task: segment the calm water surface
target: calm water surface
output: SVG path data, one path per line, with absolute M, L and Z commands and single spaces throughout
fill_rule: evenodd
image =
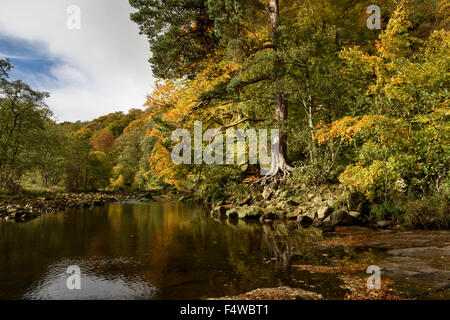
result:
M 302 235 L 292 244 L 292 237 L 286 237 L 286 228 L 283 224 L 272 226 L 241 222 L 221 222 L 208 218 L 206 209 L 199 206 L 175 203 L 117 204 L 91 209 L 80 209 L 54 215 L 45 215 L 22 225 L 0 220 L 0 299 L 195 299 L 244 293 L 257 288 L 287 285 L 311 290 L 329 296 L 341 296 L 345 293 L 333 275 L 317 275 L 291 268 L 292 263 L 317 263 L 321 258 L 305 248 L 301 249 Z M 65 270 L 71 265 L 78 265 L 81 269 L 81 290 L 68 290 L 66 284 L 68 275 Z

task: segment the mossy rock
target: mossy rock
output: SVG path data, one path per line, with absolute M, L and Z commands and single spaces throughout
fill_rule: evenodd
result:
M 227 211 L 225 207 L 223 206 L 215 206 L 217 207 L 213 207 L 211 211 L 211 215 L 213 218 L 217 218 L 222 219 L 227 217 Z
M 296 210 L 296 211 L 291 212 L 287 214 L 286 215 L 286 219 L 291 220 L 296 220 L 297 218 L 300 214 L 300 212 Z
M 284 216 L 284 212 L 275 208 L 266 208 L 262 217 L 263 219 L 274 220 L 282 219 Z
M 228 210 L 226 214 L 231 219 L 257 219 L 261 218 L 264 214 L 265 213 L 263 209 L 259 207 L 255 206 L 249 206 L 245 207 L 238 207 Z

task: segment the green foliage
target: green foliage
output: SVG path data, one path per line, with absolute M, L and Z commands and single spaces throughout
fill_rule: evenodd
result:
M 371 218 L 375 220 L 381 221 L 384 220 L 394 220 L 398 221 L 402 214 L 402 210 L 399 206 L 394 203 L 386 201 L 379 204 L 373 204 L 370 209 Z
M 207 11 L 206 0 L 173 0 L 169 1 L 147 0 L 130 0 L 130 4 L 138 10 L 131 14 L 131 19 L 139 25 L 141 33 L 146 35 L 150 42 L 152 53 L 151 63 L 156 77 L 171 78 L 175 78 L 185 76 L 191 76 L 196 73 L 200 62 L 204 60 L 206 56 L 213 54 L 216 47 L 217 43 L 213 30 L 213 21 L 209 18 Z
M 195 193 L 195 198 L 212 202 L 214 203 L 223 200 L 239 197 L 243 197 L 247 194 L 249 194 L 249 189 L 243 184 L 243 180 L 240 169 L 238 168 L 219 166 L 205 166 L 204 169 L 203 179 L 197 182 L 198 188 Z
M 450 197 L 448 195 L 437 195 L 409 201 L 404 203 L 402 206 L 403 212 L 398 218 L 399 223 L 406 225 L 422 228 L 435 228 L 448 229 L 450 226 Z
M 36 168 L 36 161 L 32 156 L 39 151 L 41 137 L 45 134 L 45 124 L 49 119 L 51 112 L 45 104 L 44 99 L 48 97 L 48 93 L 35 91 L 28 85 L 19 80 L 11 81 L 8 78 L 8 73 L 12 67 L 8 60 L 0 60 L 0 190 L 13 191 L 17 191 L 20 187 L 20 179 L 27 170 L 31 170 Z

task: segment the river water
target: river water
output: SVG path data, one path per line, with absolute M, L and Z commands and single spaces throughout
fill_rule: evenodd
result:
M 112 204 L 107 206 L 89 209 L 79 209 L 53 215 L 45 215 L 23 224 L 0 221 L 0 299 L 198 299 L 239 294 L 258 288 L 276 287 L 285 285 L 315 291 L 329 297 L 342 297 L 345 293 L 335 276 L 309 273 L 291 268 L 292 263 L 319 263 L 320 258 L 302 244 L 308 236 L 298 231 L 296 237 L 287 236 L 288 232 L 285 224 L 265 225 L 255 223 L 220 221 L 209 218 L 207 210 L 201 206 L 160 202 L 147 204 L 135 203 Z M 69 266 L 79 266 L 81 290 L 69 290 L 67 286 Z

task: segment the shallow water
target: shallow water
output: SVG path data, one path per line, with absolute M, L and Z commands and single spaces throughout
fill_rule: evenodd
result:
M 200 206 L 175 203 L 153 203 L 147 204 L 130 203 L 126 204 L 113 204 L 100 208 L 74 210 L 54 215 L 44 215 L 23 225 L 0 220 L 0 299 L 195 299 L 240 294 L 260 287 L 275 287 L 287 285 L 321 293 L 329 297 L 342 297 L 346 292 L 339 288 L 339 282 L 334 275 L 313 274 L 290 267 L 292 263 L 305 262 L 313 264 L 319 262 L 321 257 L 301 245 L 307 234 L 287 237 L 288 232 L 284 224 L 270 226 L 257 223 L 233 222 L 222 222 L 209 218 L 206 209 Z M 68 290 L 66 283 L 69 276 L 66 272 L 68 267 L 78 265 L 81 270 L 81 290 Z

